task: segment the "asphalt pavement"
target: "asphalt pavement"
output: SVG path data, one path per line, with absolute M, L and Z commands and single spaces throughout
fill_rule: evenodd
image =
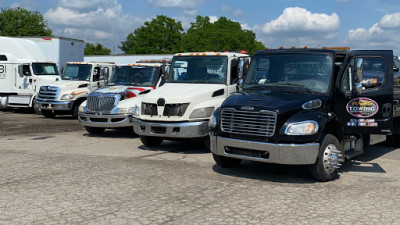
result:
M 189 141 L 184 142 L 167 141 L 157 148 L 148 148 L 142 145 L 139 138 L 128 131 L 108 130 L 102 135 L 89 135 L 71 116 L 58 116 L 54 119 L 49 119 L 24 111 L 0 111 L 0 224 L 7 224 L 398 224 L 400 219 L 400 149 L 379 145 L 369 147 L 364 154 L 345 163 L 340 170 L 340 178 L 334 181 L 322 183 L 314 181 L 310 176 L 305 166 L 281 166 L 248 161 L 233 169 L 224 169 L 215 164 L 210 153 L 197 142 Z

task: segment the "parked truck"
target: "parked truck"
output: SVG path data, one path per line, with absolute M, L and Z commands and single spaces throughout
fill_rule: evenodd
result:
M 219 107 L 223 100 L 236 90 L 236 85 L 238 81 L 239 60 L 250 62 L 250 57 L 246 54 L 230 52 L 205 52 L 203 53 L 179 53 L 173 56 L 169 73 L 166 84 L 161 88 L 153 91 L 143 97 L 141 103 L 136 106 L 134 121 L 134 132 L 139 135 L 143 144 L 147 146 L 157 146 L 161 144 L 164 139 L 176 139 L 203 138 L 208 141 L 208 120 L 214 110 Z
M 49 60 L 40 47 L 32 41 L 15 38 L 0 37 L 0 109 L 11 108 L 25 108 L 32 107 L 36 91 L 40 85 L 48 83 L 60 79 L 60 77 L 56 63 Z
M 89 93 L 97 89 L 106 85 L 109 76 L 112 72 L 114 67 L 113 63 L 92 62 L 90 63 L 74 62 L 66 63 L 61 79 L 58 80 L 50 84 L 41 86 L 35 102 L 41 111 L 42 115 L 48 118 L 52 118 L 59 114 L 71 113 L 74 118 L 78 118 L 78 113 L 79 105 L 84 101 L 85 101 Z
M 116 66 L 114 72 L 111 76 L 107 86 L 99 89 L 89 94 L 87 100 L 81 104 L 79 111 L 79 121 L 89 133 L 96 134 L 102 133 L 106 129 L 127 128 L 133 131 L 132 120 L 136 103 L 140 101 L 140 96 L 148 93 L 153 90 L 162 86 L 165 82 L 165 74 L 168 69 L 170 60 L 151 60 L 129 64 L 121 65 Z
M 241 91 L 231 96 L 213 114 L 209 122 L 211 149 L 215 162 L 222 167 L 236 167 L 243 159 L 268 163 L 298 165 L 308 165 L 312 177 L 319 181 L 328 181 L 338 177 L 338 169 L 345 160 L 363 153 L 363 149 L 366 145 L 378 143 L 390 138 L 399 148 L 400 140 L 400 85 L 393 81 L 399 78 L 397 73 L 394 78 L 393 73 L 399 70 L 395 65 L 392 50 L 370 50 L 358 51 L 326 49 L 279 49 L 259 51 L 253 57 Z

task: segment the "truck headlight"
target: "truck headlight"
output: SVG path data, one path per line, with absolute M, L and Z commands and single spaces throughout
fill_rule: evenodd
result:
M 117 114 L 134 114 L 135 108 L 136 107 L 129 107 L 127 108 L 119 108 L 117 112 Z
M 304 121 L 302 122 L 289 124 L 285 130 L 285 134 L 288 135 L 311 135 L 317 133 L 319 128 L 318 123 L 315 121 Z
M 214 129 L 216 128 L 218 124 L 219 108 L 216 108 L 218 109 L 214 111 L 211 116 L 209 120 L 209 121 L 208 125 L 209 129 Z
M 61 95 L 63 96 L 59 99 L 64 100 L 69 100 L 73 99 L 76 95 L 77 94 L 63 94 L 65 95 Z
M 201 118 L 205 118 L 210 117 L 214 110 L 214 107 L 209 107 L 205 108 L 200 108 L 193 111 L 190 116 L 189 119 Z
M 86 109 L 86 107 L 81 104 L 78 109 L 80 113 L 81 111 L 82 113 L 86 111 L 85 107 Z
M 133 112 L 133 116 L 138 117 L 139 115 L 139 111 L 140 113 L 139 109 L 140 111 L 139 106 L 136 105 L 134 108 Z

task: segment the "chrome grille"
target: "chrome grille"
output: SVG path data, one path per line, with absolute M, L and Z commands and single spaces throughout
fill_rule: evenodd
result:
M 149 103 L 142 103 L 142 105 L 141 114 L 144 115 L 156 116 L 158 115 L 157 104 Z
M 37 97 L 37 100 L 44 101 L 53 101 L 57 100 L 60 90 L 60 88 L 53 86 L 41 86 Z
M 187 103 L 183 104 L 166 104 L 164 108 L 163 115 L 164 116 L 183 116 L 189 104 L 190 103 Z
M 271 137 L 274 133 L 276 124 L 276 120 L 277 116 L 275 112 L 263 110 L 256 112 L 231 109 L 221 109 L 221 125 L 222 131 L 230 133 L 246 135 L 261 136 Z
M 90 93 L 87 99 L 87 111 L 89 112 L 104 113 L 111 113 L 111 112 L 117 104 L 119 102 L 120 96 L 114 94 L 110 95 L 95 93 Z

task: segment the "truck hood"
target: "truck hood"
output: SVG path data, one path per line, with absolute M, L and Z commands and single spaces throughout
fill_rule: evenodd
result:
M 205 101 L 212 98 L 214 92 L 221 90 L 226 88 L 226 85 L 222 84 L 193 84 L 171 83 L 165 83 L 162 87 L 155 90 L 148 94 L 143 98 L 143 102 L 152 103 L 156 103 L 158 99 L 163 98 L 166 104 L 170 104 L 189 103 L 194 101 L 192 100 L 199 101 Z M 222 95 L 227 97 L 226 89 L 222 94 L 216 96 Z
M 138 96 L 138 95 L 147 93 L 154 89 L 154 87 L 148 87 L 130 86 L 109 86 L 102 88 L 98 89 L 92 93 L 111 94 L 117 94 L 121 95 L 121 99 L 125 99 L 126 95 L 127 96 L 130 98 Z
M 309 101 L 317 99 L 324 101 L 327 97 L 326 95 L 305 94 L 301 93 L 276 91 L 265 91 L 263 94 L 259 92 L 253 91 L 247 92 L 234 94 L 225 100 L 221 107 L 226 108 L 234 108 L 237 110 L 243 110 L 242 106 L 248 109 L 253 107 L 252 111 L 268 110 L 276 112 L 278 115 L 287 113 L 293 111 L 297 111 L 301 109 L 303 104 Z
M 61 77 L 58 75 L 40 75 L 37 80 L 37 84 L 39 87 L 44 85 L 48 85 L 52 83 L 58 81 L 56 80 L 61 80 Z

